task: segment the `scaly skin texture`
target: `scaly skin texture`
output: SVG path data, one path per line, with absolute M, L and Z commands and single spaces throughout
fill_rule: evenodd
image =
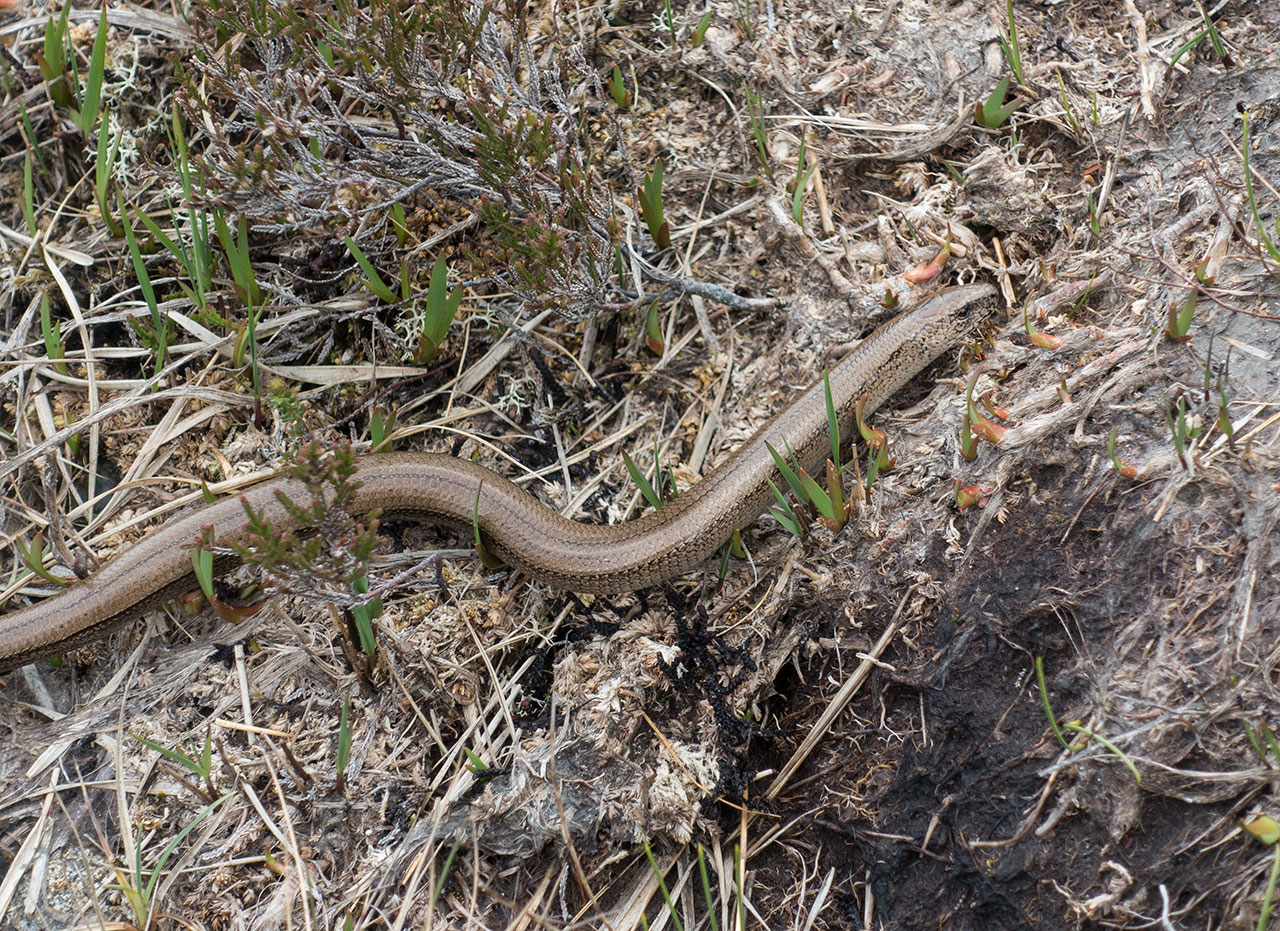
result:
M 663 508 L 618 526 L 587 525 L 564 519 L 504 477 L 467 460 L 431 453 L 394 453 L 369 456 L 360 461 L 356 477 L 361 484 L 350 506 L 354 514 L 380 509 L 387 516 L 470 529 L 478 496 L 479 527 L 487 546 L 496 558 L 560 589 L 608 593 L 644 589 L 696 568 L 722 545 L 734 531 L 752 522 L 773 500 L 768 481 L 783 484 L 765 444 L 793 450 L 801 466 L 816 476 L 829 454 L 825 392 L 821 380 L 780 411 L 726 461 Z M 266 481 L 238 497 L 224 500 L 181 517 L 133 545 L 90 578 L 53 597 L 0 618 L 0 670 L 6 670 L 91 640 L 196 586 L 189 548 L 210 525 L 219 544 L 245 541 L 244 498 L 282 530 L 296 527 L 276 498 L 278 490 L 306 501 L 302 483 L 284 478 Z M 996 291 L 988 285 L 952 288 L 882 326 L 830 373 L 830 384 L 842 435 L 851 433 L 857 401 L 866 394 L 868 412 L 879 406 L 946 350 L 973 336 L 998 308 Z

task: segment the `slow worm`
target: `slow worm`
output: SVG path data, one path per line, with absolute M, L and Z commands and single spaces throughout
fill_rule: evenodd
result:
M 829 454 L 825 393 L 820 380 L 778 413 L 719 466 L 663 508 L 622 524 L 609 526 L 582 524 L 563 518 L 505 478 L 467 460 L 434 453 L 394 453 L 371 455 L 360 461 L 356 476 L 361 484 L 351 505 L 354 514 L 380 510 L 385 517 L 404 517 L 470 530 L 477 498 L 480 530 L 489 550 L 502 561 L 558 588 L 590 592 L 620 592 L 650 587 L 698 567 L 736 531 L 761 514 L 773 499 L 768 480 L 783 486 L 765 444 L 781 450 L 789 446 L 805 469 L 815 476 Z M 52 597 L 0 617 L 0 671 L 78 646 L 196 587 L 189 547 L 210 524 L 219 543 L 241 542 L 246 538 L 243 499 L 266 512 L 275 527 L 292 528 L 293 521 L 275 497 L 280 490 L 299 500 L 307 500 L 300 482 L 283 478 L 266 481 L 243 494 L 183 515 L 128 548 L 88 579 Z M 878 406 L 948 349 L 973 336 L 997 309 L 996 291 L 985 284 L 946 290 L 881 327 L 830 372 L 831 391 L 843 435 L 850 433 L 858 400 L 866 395 L 868 412 Z

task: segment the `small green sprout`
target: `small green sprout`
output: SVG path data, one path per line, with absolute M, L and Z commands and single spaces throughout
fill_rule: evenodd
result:
M 829 459 L 826 472 L 830 490 L 826 490 L 803 469 L 793 469 L 771 445 L 766 444 L 780 472 L 800 501 L 817 511 L 819 522 L 836 533 L 845 525 L 851 515 L 850 506 L 846 504 L 838 473 Z
M 698 22 L 691 34 L 691 44 L 692 48 L 698 48 L 703 44 L 706 32 L 710 24 L 713 11 L 709 9 L 703 15 Z
M 768 174 L 772 178 L 772 173 L 767 151 L 767 132 L 765 126 L 765 115 L 761 96 L 748 85 L 744 84 L 744 90 L 752 132 L 760 159 Z
M 117 133 L 113 142 L 109 138 L 109 122 L 105 112 L 99 124 L 95 160 L 95 199 L 103 221 L 112 237 L 124 236 L 123 217 L 118 222 L 114 216 L 109 191 L 109 187 L 116 160 L 123 136 L 123 126 Z
M 864 394 L 855 405 L 855 424 L 859 434 L 869 450 L 868 491 L 876 473 L 891 470 L 897 461 L 888 455 L 888 437 L 884 432 L 871 426 L 865 419 L 865 409 L 869 399 L 868 395 Z
M 384 415 L 380 406 L 375 406 L 371 412 L 369 427 L 371 452 L 377 453 L 389 450 L 393 432 L 395 428 L 398 409 L 393 407 L 389 413 Z
M 71 67 L 74 62 L 74 56 L 68 55 L 68 25 L 72 4 L 67 0 L 57 21 L 51 16 L 47 23 L 44 37 L 43 54 L 37 52 L 36 56 L 43 76 L 49 86 L 50 95 L 56 104 L 68 109 L 72 107 L 73 99 L 71 88 L 72 74 Z
M 181 285 L 198 310 L 208 310 L 208 293 L 212 287 L 212 251 L 210 243 L 208 214 L 196 207 L 195 185 L 193 181 L 193 171 L 178 106 L 175 101 L 169 131 L 170 142 L 177 156 L 176 165 L 183 195 L 190 247 L 184 246 L 184 238 L 177 232 L 175 220 L 175 248 L 170 248 L 185 269 L 189 285 Z
M 1171 302 L 1168 311 L 1168 322 L 1166 326 L 1166 333 L 1171 340 L 1178 341 L 1185 341 L 1190 339 L 1189 330 L 1193 320 L 1200 291 L 1199 285 L 1193 285 L 1189 290 L 1180 307 L 1176 301 Z
M 138 928 L 151 927 L 157 885 L 163 873 L 166 863 L 183 840 L 219 806 L 232 797 L 234 793 L 228 792 L 206 806 L 164 847 L 149 874 L 144 875 L 142 859 L 144 838 L 142 832 L 138 833 L 132 856 L 131 869 L 119 866 L 115 867 L 117 881 L 107 887 L 119 891 L 128 903 L 133 914 L 134 922 Z
M 662 191 L 663 164 L 660 158 L 651 172 L 645 175 L 642 187 L 637 190 L 637 200 L 651 235 L 660 248 L 669 248 L 671 244 L 669 223 L 664 215 Z
M 1256 931 L 1265 931 L 1269 926 L 1272 908 L 1272 902 L 1278 879 L 1280 879 L 1280 843 L 1273 841 L 1273 854 L 1272 865 L 1260 912 Z
M 804 537 L 806 526 L 796 514 L 788 498 L 780 492 L 774 483 L 770 478 L 769 483 L 779 507 L 771 507 L 770 512 L 787 531 L 797 538 Z
M 1196 48 L 1208 37 L 1213 48 L 1214 52 L 1225 68 L 1229 69 L 1234 66 L 1234 62 L 1216 25 L 1201 3 L 1197 2 L 1197 8 L 1206 27 L 1177 49 L 1167 68 L 1171 70 L 1182 56 Z
M 216 598 L 214 587 L 214 554 L 201 546 L 197 545 L 191 549 L 191 554 L 193 570 L 202 593 L 207 601 L 213 603 Z
M 427 304 L 418 349 L 413 358 L 414 364 L 423 365 L 436 356 L 458 311 L 464 292 L 462 286 L 448 292 L 447 282 L 449 269 L 444 257 L 440 256 L 433 267 L 428 286 Z
M 1069 123 L 1072 128 L 1077 134 L 1081 133 L 1081 126 L 1074 113 L 1066 94 L 1065 86 L 1060 73 L 1054 72 L 1058 82 L 1060 90 L 1060 101 Z
M 1138 474 L 1137 468 L 1129 464 L 1117 456 L 1116 451 L 1117 428 L 1113 428 L 1107 440 L 1106 449 L 1115 469 L 1124 477 L 1128 479 L 1135 479 Z
M 608 82 L 608 88 L 611 96 L 619 109 L 626 110 L 631 106 L 632 100 L 630 91 L 627 87 L 620 68 L 615 64 Z
M 700 842 L 696 847 L 696 855 L 701 883 L 703 891 L 703 896 L 710 924 L 710 931 L 719 931 L 719 927 L 715 909 L 712 888 L 709 878 L 704 850 Z
M 829 373 L 824 373 L 824 382 L 831 452 L 831 457 L 826 460 L 825 469 L 827 485 L 826 490 L 798 464 L 792 451 L 787 447 L 790 463 L 770 444 L 765 443 L 778 470 L 797 499 L 817 513 L 819 522 L 836 534 L 841 530 L 864 500 L 860 479 L 851 494 L 846 496 L 841 479 L 840 432 L 830 386 Z M 770 509 L 787 531 L 801 537 L 802 525 L 791 506 L 775 485 L 769 482 L 780 507 Z
M 350 236 L 344 235 L 343 240 L 349 251 L 366 276 L 361 283 L 371 292 L 386 304 L 398 304 L 403 298 L 391 289 L 357 244 Z
M 1280 251 L 1270 236 L 1260 215 L 1255 196 L 1252 173 L 1250 166 L 1250 115 L 1246 109 L 1242 116 L 1242 156 L 1243 172 L 1247 197 L 1252 215 L 1259 232 L 1260 238 L 1264 247 L 1273 260 L 1280 262 Z
M 787 445 L 787 451 L 791 458 L 790 465 L 771 445 L 766 444 L 775 463 L 791 491 L 802 504 L 809 504 L 805 487 L 799 476 L 802 471 L 795 459 L 794 454 Z
M 1064 749 L 1069 751 L 1079 749 L 1079 745 L 1068 743 L 1063 733 L 1063 729 L 1070 730 L 1098 743 L 1117 756 L 1131 772 L 1137 783 L 1141 783 L 1141 775 L 1131 759 L 1111 741 L 1091 731 L 1077 722 L 1068 722 L 1059 727 L 1049 699 L 1043 666 L 1043 658 L 1035 657 L 1035 671 L 1043 707 L 1055 736 Z
M 974 506 L 983 507 L 986 502 L 986 492 L 978 485 L 962 485 L 959 478 L 953 478 L 953 498 L 956 509 L 962 512 Z
M 136 321 L 130 321 L 141 337 L 150 344 L 155 358 L 154 373 L 158 374 L 163 368 L 167 359 L 171 324 L 168 319 L 160 310 L 155 292 L 127 211 L 123 196 L 117 189 L 117 199 L 133 268 L 151 319 L 151 327 L 149 332 L 139 327 Z M 159 389 L 158 383 L 152 386 L 154 391 Z
M 663 0 L 663 5 L 662 22 L 669 30 L 673 44 L 677 41 L 676 24 L 671 2 L 671 0 Z
M 1276 819 L 1266 815 L 1258 815 L 1247 821 L 1240 820 L 1240 827 L 1261 843 L 1274 845 L 1280 842 L 1280 823 Z
M 335 762 L 335 786 L 339 794 L 345 794 L 345 771 L 349 762 L 352 733 L 350 722 L 351 696 L 349 687 L 344 692 L 343 702 L 341 706 Z
M 255 397 L 262 397 L 258 356 L 257 325 L 266 309 L 262 293 L 258 285 L 249 256 L 247 223 L 243 215 L 238 220 L 237 231 L 233 233 L 220 212 L 214 212 L 215 231 L 221 244 L 232 275 L 234 291 L 246 310 L 246 319 L 236 327 L 237 335 L 233 345 L 233 365 L 237 368 L 243 367 L 247 353 Z
M 1024 328 L 1034 346 L 1052 351 L 1059 349 L 1062 344 L 1061 338 L 1039 331 L 1032 322 L 1029 315 L 1030 300 L 1024 306 L 1023 315 Z
M 1273 732 L 1265 722 L 1260 723 L 1259 727 L 1265 740 L 1266 746 L 1263 746 L 1253 728 L 1249 725 L 1248 721 L 1242 720 L 1241 724 L 1252 747 L 1263 765 L 1274 767 L 1280 760 L 1280 743 Z M 1268 750 L 1272 757 L 1272 761 L 1268 761 Z
M 76 123 L 87 138 L 99 116 L 101 93 L 105 71 L 105 47 L 108 28 L 107 19 L 107 9 L 104 4 L 101 13 L 98 27 L 91 53 L 90 66 L 79 111 L 76 115 Z
M 806 165 L 806 137 L 802 133 L 797 163 L 796 174 L 793 180 L 792 209 L 792 216 L 794 221 L 803 228 L 803 209 L 804 195 L 808 187 L 810 180 L 816 169 L 816 163 L 811 162 Z
M 34 238 L 39 231 L 35 221 L 34 202 L 34 192 L 32 162 L 31 152 L 29 150 L 25 155 L 24 161 L 22 211 L 29 235 Z
M 1229 414 L 1228 402 L 1225 390 L 1224 378 L 1220 378 L 1217 383 L 1218 403 L 1218 416 L 1216 425 L 1220 433 L 1227 439 L 1229 448 L 1235 450 L 1234 440 L 1235 432 L 1234 426 Z
M 1090 189 L 1087 193 L 1087 212 L 1089 219 L 1090 231 L 1096 236 L 1100 236 L 1100 219 L 1097 212 L 1097 206 L 1095 202 L 1093 189 Z
M 246 308 L 253 309 L 263 304 L 263 296 L 256 280 L 249 254 L 248 233 L 245 217 L 241 216 L 233 233 L 221 213 L 215 212 L 214 217 L 216 235 L 222 246 L 233 281 L 233 288 L 237 298 Z
M 19 99 L 18 103 L 21 122 L 24 131 L 28 155 L 34 154 L 36 161 L 42 177 L 48 177 L 50 173 L 49 165 L 45 160 L 27 109 L 24 103 Z
M 648 841 L 643 841 L 643 848 L 653 874 L 657 880 L 663 899 L 667 907 L 672 926 L 678 931 L 684 931 L 684 926 L 680 918 L 672 897 L 665 880 L 664 873 L 660 868 L 651 850 Z
M 976 369 L 969 382 L 966 393 L 966 415 L 962 425 L 960 441 L 962 457 L 968 461 L 975 459 L 977 454 L 977 439 L 981 438 L 994 445 L 998 445 L 1007 429 L 983 416 L 973 402 L 972 395 L 980 372 Z
M 134 733 L 133 738 L 170 761 L 186 769 L 203 782 L 203 787 L 194 786 L 179 777 L 183 783 L 206 802 L 212 802 L 218 797 L 212 779 L 212 739 L 207 734 L 202 749 L 196 751 L 194 741 L 190 742 L 195 756 L 189 756 L 178 750 L 167 748 L 139 735 Z
M 408 223 L 403 205 L 398 201 L 393 203 L 389 209 L 389 214 L 393 228 L 396 234 L 398 244 L 403 247 L 408 244 L 409 236 Z
M 1069 730 L 1079 733 L 1083 736 L 1100 744 L 1120 759 L 1120 760 L 1130 771 L 1137 783 L 1141 783 L 1142 779 L 1141 775 L 1131 758 L 1112 742 L 1106 738 L 1091 731 L 1078 723 L 1068 722 L 1062 726 Z
M 1201 428 L 1188 419 L 1185 396 L 1179 396 L 1175 414 L 1173 409 L 1166 409 L 1166 420 L 1171 433 L 1179 461 L 1187 469 L 1191 468 L 1186 455 L 1188 443 L 1198 437 L 1201 432 Z
M 372 625 L 374 620 L 382 615 L 383 605 L 379 595 L 352 606 L 351 612 L 362 652 L 371 657 L 376 651 L 376 639 Z M 352 591 L 358 595 L 367 595 L 369 591 L 368 575 L 362 573 L 352 580 Z
M 69 370 L 65 362 L 59 360 L 65 359 L 65 344 L 62 337 L 60 321 L 52 321 L 51 306 L 47 296 L 43 294 L 41 298 L 40 315 L 41 329 L 47 356 L 51 360 L 54 370 L 63 375 L 67 375 Z
M 28 546 L 19 538 L 15 538 L 15 543 L 23 561 L 32 573 L 49 582 L 58 586 L 66 586 L 68 581 L 54 575 L 44 567 L 43 559 L 46 549 L 43 539 L 43 531 L 38 531 L 34 536 L 32 544 Z
M 67 439 L 67 448 L 72 459 L 81 461 L 82 439 L 84 435 L 78 432 L 70 435 Z M 65 412 L 64 416 L 67 427 L 73 426 L 75 422 L 73 417 L 69 412 Z M 14 442 L 11 436 L 9 441 Z
M 632 480 L 636 485 L 647 502 L 656 510 L 660 510 L 665 503 L 664 498 L 652 485 L 643 472 L 625 450 L 622 453 L 625 466 Z M 663 484 L 659 480 L 659 485 Z
M 1007 32 L 999 36 L 1000 45 L 1003 53 L 1012 71 L 1014 78 L 1020 86 L 1025 83 L 1023 74 L 1019 43 L 1013 12 L 1013 0 L 1006 0 L 1007 8 Z
M 1005 75 L 990 95 L 983 101 L 975 105 L 975 121 L 984 128 L 996 129 L 1003 125 L 1013 113 L 1029 101 L 1025 98 L 1017 98 L 1007 103 L 1005 102 L 1010 83 L 1010 75 Z
M 1055 737 L 1063 748 L 1068 750 L 1073 749 L 1066 740 L 1057 722 L 1056 717 L 1052 709 L 1047 687 L 1043 666 L 1043 657 L 1035 657 L 1035 671 L 1043 708 Z
M 665 351 L 665 341 L 662 330 L 660 316 L 660 299 L 655 299 L 650 305 L 647 311 L 645 320 L 646 346 L 654 355 L 662 356 Z
M 460 839 L 453 844 L 442 868 L 440 878 L 433 889 L 429 905 L 429 913 L 433 913 L 437 903 L 447 884 L 455 858 L 464 840 Z
M 1093 283 L 1097 275 L 1091 276 L 1089 284 L 1074 305 L 1068 315 L 1073 319 L 1077 317 L 1085 303 L 1091 295 Z

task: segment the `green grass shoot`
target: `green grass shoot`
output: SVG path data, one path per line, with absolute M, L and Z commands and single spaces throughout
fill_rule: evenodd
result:
M 669 224 L 664 214 L 662 192 L 663 164 L 660 158 L 652 170 L 644 176 L 642 186 L 637 192 L 637 199 L 642 214 L 652 237 L 660 248 L 669 248 L 671 244 Z
M 419 346 L 413 360 L 417 364 L 422 365 L 434 358 L 443 343 L 449 328 L 458 311 L 464 292 L 461 286 L 450 292 L 447 285 L 449 270 L 445 257 L 439 256 L 435 262 L 429 280 L 426 306 L 422 330 L 419 337 Z

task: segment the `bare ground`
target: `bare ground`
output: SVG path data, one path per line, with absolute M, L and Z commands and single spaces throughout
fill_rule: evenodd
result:
M 1256 928 L 1275 853 L 1239 825 L 1276 812 L 1276 758 L 1264 735 L 1280 725 L 1277 560 L 1280 286 L 1243 192 L 1241 108 L 1250 112 L 1255 183 L 1264 218 L 1275 216 L 1280 15 L 1266 3 L 1215 6 L 1233 67 L 1202 46 L 1165 66 L 1203 22 L 1181 4 L 1016 4 L 1028 103 L 997 131 L 959 119 L 1001 76 L 1002 4 L 753 7 L 752 39 L 731 5 L 717 6 L 703 48 L 686 41 L 702 10 L 677 10 L 681 42 L 652 26 L 658 7 L 562 11 L 558 26 L 605 76 L 616 62 L 638 83 L 632 108 L 614 117 L 638 171 L 662 157 L 676 254 L 648 255 L 670 272 L 785 301 L 779 310 L 718 310 L 701 326 L 688 299 L 662 305 L 668 350 L 647 355 L 636 310 L 600 313 L 586 326 L 552 316 L 533 332 L 542 365 L 515 351 L 464 393 L 455 382 L 498 340 L 492 321 L 530 318 L 479 288 L 442 359 L 378 398 L 401 403 L 399 448 L 476 449 L 497 469 L 545 472 L 541 493 L 556 508 L 596 480 L 575 516 L 616 521 L 638 508 L 618 452 L 654 449 L 686 484 L 816 374 L 831 349 L 868 330 L 886 281 L 931 259 L 949 228 L 956 248 L 943 276 L 995 281 L 1060 347 L 1033 346 L 1016 312 L 987 347 L 976 391 L 1008 410 L 1004 438 L 967 463 L 957 451 L 966 375 L 948 358 L 878 420 L 898 458 L 853 526 L 793 543 L 768 520 L 746 534 L 754 565 L 634 596 L 578 600 L 507 573 L 486 573 L 468 553 L 412 575 L 387 602 L 376 665 L 351 658 L 341 621 L 307 595 L 282 596 L 240 628 L 190 615 L 121 632 L 68 667 L 11 674 L 0 697 L 0 848 L 7 923 L 19 928 L 114 927 L 135 917 L 117 884 L 145 887 L 165 846 L 214 803 L 155 874 L 153 921 L 163 927 L 635 927 L 673 922 L 640 843 L 648 841 L 686 926 L 733 927 L 741 885 L 749 928 Z M 70 414 L 105 468 L 147 476 L 95 545 L 103 557 L 142 532 L 132 519 L 203 480 L 264 471 L 289 444 L 279 418 L 254 429 L 242 379 L 208 346 L 182 371 L 188 392 L 146 397 L 127 358 L 104 387 L 55 376 L 33 317 L 38 294 L 66 295 L 49 266 L 65 270 L 100 346 L 139 347 L 118 318 L 129 255 L 89 217 L 65 218 L 44 210 L 49 241 L 94 257 L 88 269 L 37 256 L 5 234 L 7 529 L 24 535 L 23 511 L 68 509 L 58 478 L 45 499 L 34 467 Z M 296 381 L 321 436 L 366 435 L 370 381 L 334 388 L 304 367 L 405 363 L 389 349 L 390 316 L 373 313 L 331 237 L 318 232 L 263 248 L 264 266 L 308 270 L 281 288 L 265 360 Z M 803 134 L 822 167 L 798 229 L 785 191 Z M 21 115 L 13 87 L 0 110 L 6 191 L 22 185 Z M 440 538 L 393 526 L 379 579 L 411 568 Z M 0 31 L 29 74 L 45 13 L 0 13 Z M 121 21 L 114 40 L 149 63 L 190 38 Z M 1165 335 L 1169 304 L 1184 301 L 1202 259 L 1211 262 L 1188 342 Z M 761 177 L 742 83 L 762 90 L 775 183 Z M 209 784 L 132 738 L 194 753 L 211 737 Z M 336 782 L 337 728 L 348 693 L 353 737 L 343 785 Z M 1040 659 L 1054 716 L 1102 739 L 1051 733 L 1034 667 Z M 1180 401 L 1200 431 L 1179 454 L 1166 416 Z M 154 77 L 119 79 L 138 118 Z M 955 482 L 980 488 L 982 507 L 955 508 Z M 694 844 L 706 850 L 714 905 L 706 906 Z M 633 184 L 614 155 L 605 173 L 622 192 Z M 117 417 L 94 419 L 116 397 L 135 398 Z M 568 398 L 547 403 L 545 380 L 564 382 Z M 24 229 L 16 203 L 0 220 Z M 463 748 L 494 770 L 475 774 Z M 331 337 L 314 359 L 300 346 Z

